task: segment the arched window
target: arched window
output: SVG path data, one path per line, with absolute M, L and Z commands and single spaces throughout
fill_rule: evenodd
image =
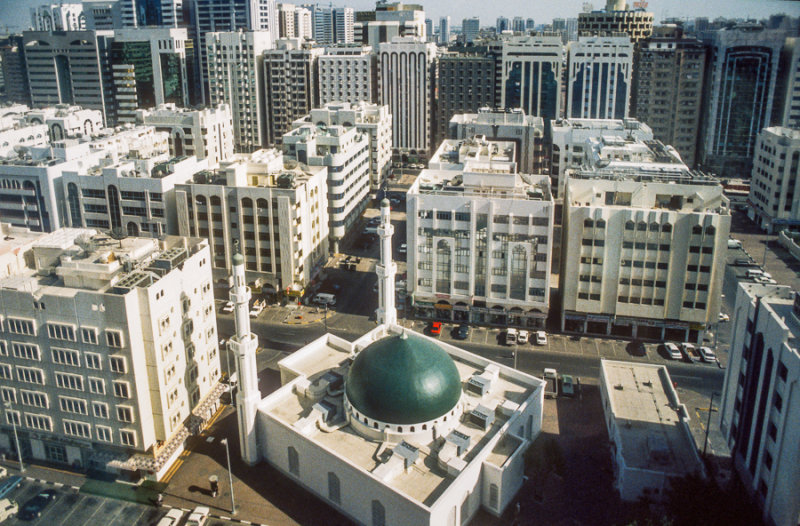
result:
M 205 196 L 201 195 L 197 195 L 195 198 L 195 201 L 198 206 L 207 206 L 207 201 Z
M 139 229 L 138 225 L 134 222 L 129 222 L 127 225 L 127 233 L 129 236 L 133 236 L 135 237 L 139 235 Z
M 385 526 L 385 509 L 383 505 L 377 500 L 372 500 L 372 526 Z
M 594 224 L 593 220 L 591 219 L 585 219 L 584 222 L 584 227 L 587 228 L 593 228 Z
M 604 229 L 606 225 L 606 222 L 602 219 L 598 219 L 595 224 L 595 227 L 599 229 Z
M 241 204 L 242 208 L 248 208 L 252 209 L 253 205 L 252 199 L 246 197 L 242 199 Z
M 637 231 L 646 231 L 647 229 L 647 224 L 643 221 L 641 221 L 637 223 Z
M 211 206 L 221 206 L 221 201 L 219 197 L 217 196 L 213 196 L 210 198 L 210 202 Z
M 703 234 L 702 233 L 702 226 L 698 225 L 695 225 L 692 230 L 692 234 L 695 235 Z
M 651 222 L 649 228 L 651 232 L 658 232 L 660 229 L 660 227 L 658 223 L 656 222 Z
M 706 227 L 705 231 L 707 235 L 714 235 L 715 233 L 715 227 L 713 226 L 710 226 Z
M 332 472 L 328 472 L 328 499 L 340 505 L 340 482 L 338 476 Z
M 630 230 L 630 231 L 634 230 L 635 226 L 633 221 L 632 220 L 628 220 L 625 224 L 625 230 Z
M 299 456 L 296 449 L 290 445 L 288 448 L 288 457 L 289 471 L 296 476 L 299 476 Z
M 664 223 L 661 227 L 661 231 L 665 233 L 671 233 L 672 229 L 672 225 L 669 223 Z

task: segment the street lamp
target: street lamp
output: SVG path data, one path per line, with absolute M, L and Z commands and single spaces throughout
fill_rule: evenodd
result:
M 220 441 L 225 447 L 226 451 L 227 464 L 229 477 L 230 492 L 231 496 L 231 512 L 234 516 L 236 513 L 234 494 L 234 490 L 232 480 L 232 476 L 230 459 L 228 441 L 226 437 Z
M 713 400 L 715 395 L 720 395 L 716 392 L 712 392 L 710 398 L 707 423 L 705 433 L 704 445 L 703 450 L 703 457 L 707 456 L 706 455 L 706 451 L 708 443 L 708 437 L 710 428 L 710 424 L 711 416 L 713 405 Z
M 25 469 L 23 463 L 21 450 L 18 437 L 15 418 L 10 418 L 12 425 L 14 434 L 17 453 L 21 473 L 25 473 Z M 7 416 L 9 411 L 10 411 L 12 406 L 10 401 L 5 401 L 4 404 Z

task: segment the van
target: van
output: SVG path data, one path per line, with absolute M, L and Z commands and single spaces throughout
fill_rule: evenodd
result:
M 748 278 L 753 278 L 757 277 L 764 276 L 764 272 L 762 270 L 758 269 L 748 269 L 745 273 L 745 277 Z
M 336 303 L 336 298 L 334 294 L 326 293 L 319 293 L 314 297 L 313 301 L 315 304 L 322 305 L 334 306 Z
M 733 249 L 742 248 L 742 243 L 740 240 L 734 239 L 730 238 L 732 239 L 728 239 L 727 243 L 729 249 Z
M 505 343 L 507 345 L 513 345 L 517 343 L 517 330 L 513 328 L 509 328 L 506 332 Z

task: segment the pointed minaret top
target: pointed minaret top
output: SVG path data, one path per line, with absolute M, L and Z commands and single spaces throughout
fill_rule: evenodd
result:
M 239 240 L 234 240 L 233 244 L 234 246 L 233 251 L 234 253 L 232 257 L 232 262 L 233 266 L 244 265 L 244 259 L 241 253 L 239 246 Z

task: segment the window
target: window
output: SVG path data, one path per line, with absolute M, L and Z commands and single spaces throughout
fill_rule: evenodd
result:
M 11 366 L 9 365 L 4 364 L 0 364 L 0 379 L 12 380 Z
M 53 339 L 69 341 L 76 341 L 75 327 L 71 325 L 52 323 L 48 323 L 47 326 L 49 338 Z
M 99 441 L 106 442 L 112 442 L 112 432 L 111 428 L 103 426 L 96 426 L 97 438 Z
M 109 417 L 108 404 L 101 402 L 93 402 L 92 405 L 93 415 L 95 418 L 108 419 Z
M 85 438 L 91 438 L 91 428 L 89 424 L 83 422 L 79 422 L 68 420 L 64 420 L 63 422 L 65 434 L 78 437 Z
M 779 362 L 777 368 L 777 374 L 780 379 L 784 381 L 788 380 L 787 379 L 788 370 L 786 366 L 781 362 Z
M 19 391 L 20 397 L 20 402 L 25 405 L 42 408 L 49 408 L 49 401 L 46 393 L 35 391 L 21 390 Z
M 54 348 L 51 349 L 53 362 L 57 364 L 78 367 L 80 366 L 80 355 L 78 351 L 69 349 Z
M 21 424 L 20 413 L 21 412 L 13 410 L 5 410 L 6 420 L 7 424 L 14 424 L 18 426 L 22 425 Z
M 770 422 L 768 426 L 768 436 L 774 441 L 776 441 L 777 435 L 777 429 L 775 425 L 771 422 Z
M 118 381 L 113 381 L 112 383 L 113 387 L 114 395 L 119 398 L 130 398 L 130 391 L 128 382 Z
M 99 370 L 102 368 L 101 361 L 101 356 L 96 353 L 90 353 L 88 352 L 84 354 L 86 364 L 86 368 L 89 369 Z
M 104 395 L 106 392 L 104 381 L 102 379 L 98 378 L 89 377 L 88 380 L 89 388 L 89 392 L 95 394 L 100 394 Z
M 81 391 L 84 389 L 83 384 L 83 377 L 79 375 L 67 373 L 57 372 L 55 374 L 56 381 L 56 385 L 61 388 L 73 390 L 77 390 Z
M 443 220 L 450 220 L 451 218 L 451 212 L 447 211 L 437 211 L 436 214 L 436 219 Z
M 293 475 L 299 476 L 299 457 L 296 449 L 290 446 L 288 449 L 288 459 L 289 469 L 290 473 L 295 474 Z
M 130 446 L 136 446 L 136 436 L 135 432 L 128 430 L 120 430 L 120 439 L 123 445 Z
M 33 414 L 25 413 L 25 422 L 26 426 L 35 429 L 47 431 L 52 431 L 52 421 L 49 416 Z
M 782 409 L 782 396 L 776 392 L 774 394 L 774 406 L 775 408 L 779 413 Z
M 0 387 L 0 401 L 5 402 L 17 403 L 16 395 L 16 392 L 14 388 L 6 387 Z
M 7 331 L 13 334 L 32 335 L 36 335 L 34 326 L 33 321 L 29 320 L 14 318 L 7 318 Z
M 121 348 L 123 346 L 122 339 L 122 335 L 120 331 L 112 330 L 106 330 L 106 342 L 109 347 Z
M 98 345 L 97 332 L 97 328 L 82 327 L 81 330 L 81 334 L 82 342 L 87 344 Z
M 112 372 L 123 374 L 127 372 L 126 361 L 124 357 L 118 356 L 110 356 L 109 359 L 110 368 Z
M 497 484 L 490 484 L 489 493 L 489 506 L 494 509 L 497 509 L 499 501 L 499 489 Z
M 117 406 L 116 409 L 117 415 L 117 419 L 122 422 L 133 423 L 133 409 L 128 406 Z
M 19 366 L 17 366 L 17 379 L 22 382 L 28 383 L 32 383 L 41 385 L 45 384 L 43 370 L 34 368 Z
M 12 355 L 17 358 L 41 361 L 40 351 L 37 345 L 14 342 L 12 342 Z
M 88 415 L 87 405 L 86 401 L 82 399 L 59 396 L 59 405 L 61 410 L 65 412 L 84 415 Z
M 340 504 L 340 483 L 339 479 L 336 474 L 332 472 L 328 472 L 328 498 L 335 503 Z
M 7 346 L 5 341 L 0 340 L 0 356 L 8 356 L 8 351 Z

